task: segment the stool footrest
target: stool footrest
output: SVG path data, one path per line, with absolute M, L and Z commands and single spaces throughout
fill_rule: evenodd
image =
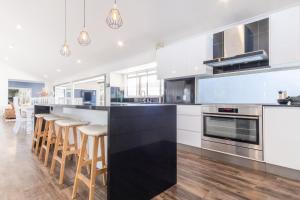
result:
M 90 160 L 84 160 L 81 165 L 82 166 L 91 165 L 92 163 L 92 159 L 88 159 Z M 102 158 L 100 157 L 98 157 L 97 161 L 100 162 Z
M 96 171 L 96 176 L 100 174 L 106 173 L 107 169 L 105 166 L 104 168 L 98 169 Z
M 67 150 L 69 151 L 65 152 L 65 155 L 74 155 L 72 154 L 78 155 L 79 153 L 79 151 L 77 150 Z
M 58 157 L 53 158 L 58 162 L 61 163 L 62 162 L 62 158 Z
M 80 173 L 80 175 L 79 173 L 77 178 L 87 185 L 89 188 L 90 186 L 90 179 L 85 176 L 84 175 Z

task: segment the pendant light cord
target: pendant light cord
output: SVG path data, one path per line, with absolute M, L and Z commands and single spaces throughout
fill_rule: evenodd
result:
M 67 0 L 65 0 L 65 44 L 67 41 Z
M 86 26 L 86 0 L 84 0 L 84 29 Z

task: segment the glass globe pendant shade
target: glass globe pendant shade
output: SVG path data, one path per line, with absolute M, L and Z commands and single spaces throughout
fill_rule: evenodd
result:
M 69 47 L 67 43 L 64 43 L 64 44 L 61 49 L 60 52 L 61 55 L 67 57 L 71 55 L 71 52 Z
M 86 30 L 82 30 L 79 35 L 78 39 L 78 43 L 82 46 L 88 46 L 91 42 L 90 36 L 89 35 L 87 31 Z
M 118 9 L 116 4 L 115 3 L 112 9 L 111 9 L 107 18 L 106 19 L 107 24 L 110 28 L 115 29 L 116 29 L 120 28 L 123 24 L 123 22 L 119 9 Z

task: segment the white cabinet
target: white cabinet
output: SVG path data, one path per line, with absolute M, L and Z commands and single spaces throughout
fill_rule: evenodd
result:
M 174 43 L 157 50 L 157 54 L 156 59 L 158 66 L 158 74 L 159 78 L 164 79 L 197 75 L 205 75 L 212 74 L 212 68 L 203 64 L 203 61 L 211 58 L 212 50 L 211 40 L 207 35 L 202 35 L 197 37 L 184 40 Z
M 270 66 L 275 68 L 276 67 L 284 67 L 295 66 L 300 64 L 300 7 L 295 7 L 279 12 L 275 13 L 270 16 Z
M 264 150 L 265 162 L 276 165 L 293 169 L 300 170 L 300 113 L 300 107 L 264 107 L 264 124 L 263 122 L 264 130 Z
M 201 137 L 202 133 L 201 118 L 201 106 L 199 105 L 178 105 L 177 108 L 177 141 L 178 143 L 192 146 L 200 148 L 201 146 Z

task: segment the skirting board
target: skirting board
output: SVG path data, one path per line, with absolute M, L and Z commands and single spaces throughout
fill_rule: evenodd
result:
M 254 170 L 256 170 L 267 173 L 275 175 L 294 180 L 299 181 L 300 181 L 300 170 L 296 170 L 284 167 L 274 165 L 263 162 L 260 162 L 241 157 L 231 155 L 200 148 L 190 146 L 181 144 L 178 144 L 177 147 L 179 149 L 200 155 L 204 158 L 222 163 L 227 164 L 235 165 Z

